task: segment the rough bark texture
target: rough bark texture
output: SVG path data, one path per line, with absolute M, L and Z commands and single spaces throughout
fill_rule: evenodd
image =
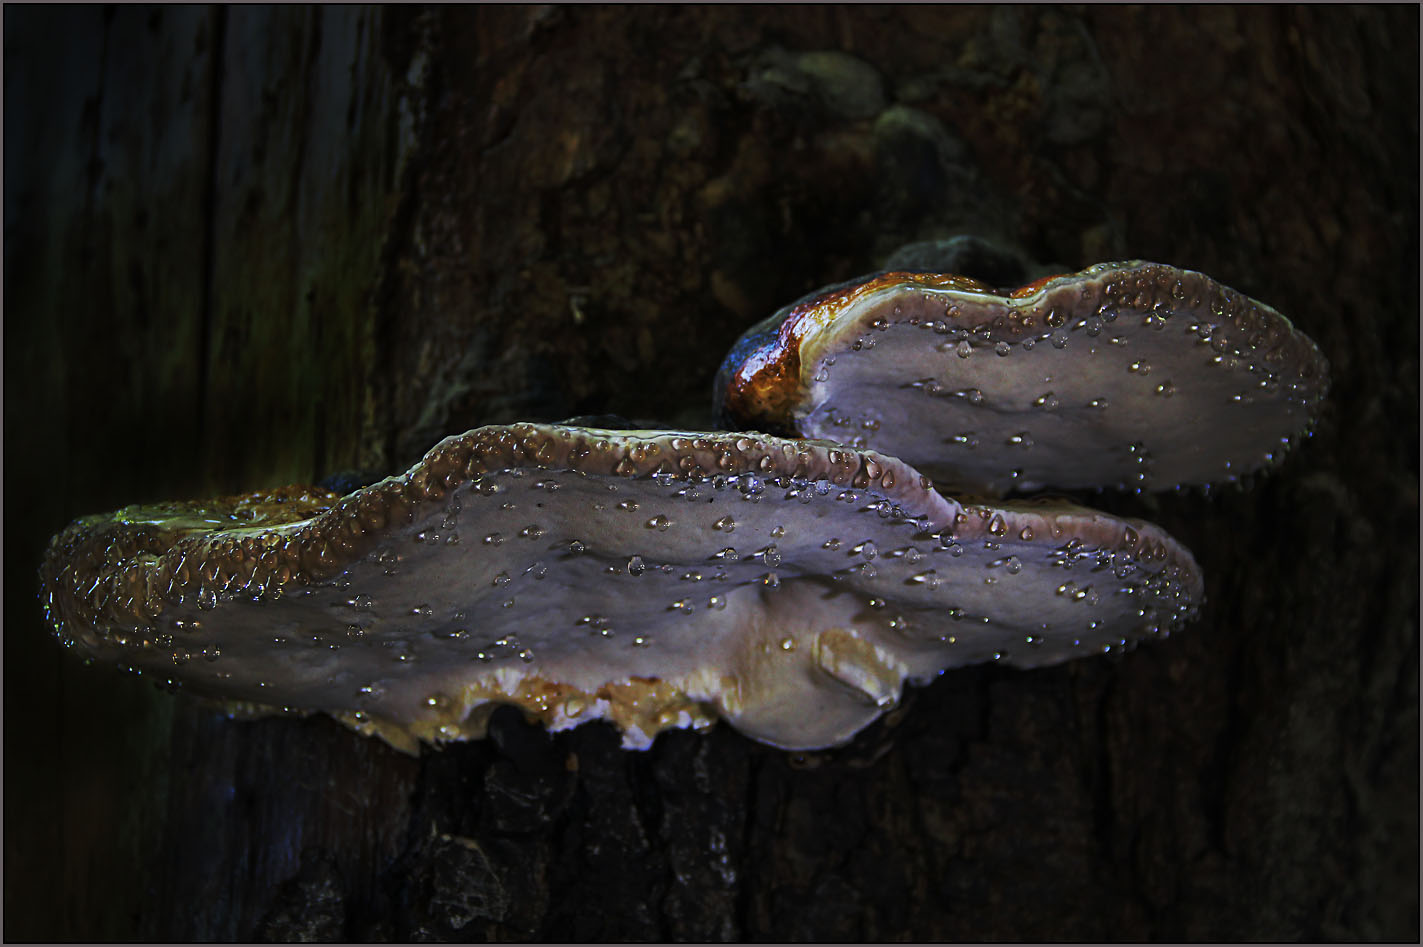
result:
M 1412 7 L 760 8 L 7 8 L 5 15 L 5 939 L 1172 939 L 1418 939 L 1418 10 Z M 607 411 L 709 423 L 709 383 L 722 352 L 749 323 L 815 286 L 870 271 L 902 242 L 972 231 L 1066 268 L 1131 256 L 1197 268 L 1280 309 L 1318 341 L 1334 367 L 1334 396 L 1314 438 L 1252 490 L 1089 501 L 1159 522 L 1193 549 L 1207 574 L 1208 607 L 1180 636 L 1126 656 L 1025 673 L 990 667 L 951 672 L 843 751 L 792 757 L 720 729 L 663 736 L 648 753 L 624 753 L 601 724 L 552 737 L 501 710 L 489 740 L 408 758 L 320 718 L 244 722 L 61 652 L 42 626 L 33 573 L 45 540 L 71 517 L 134 502 L 309 481 L 343 468 L 400 469 L 442 436 L 483 423 Z

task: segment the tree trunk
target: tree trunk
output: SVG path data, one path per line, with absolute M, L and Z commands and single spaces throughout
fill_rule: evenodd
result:
M 5 8 L 6 939 L 818 940 L 1416 940 L 1418 936 L 1418 15 L 1413 7 L 875 7 Z M 501 709 L 486 740 L 407 757 L 321 717 L 237 721 L 192 698 L 76 660 L 46 636 L 33 578 L 46 539 L 73 517 L 135 502 L 251 490 L 352 469 L 402 470 L 442 436 L 487 423 L 609 412 L 708 426 L 711 376 L 731 342 L 752 322 L 814 287 L 874 270 L 898 244 L 970 232 L 1065 271 L 1108 259 L 1148 258 L 1201 270 L 1281 310 L 1320 344 L 1333 366 L 1333 395 L 1315 436 L 1252 488 L 1089 499 L 1096 506 L 1157 521 L 1194 551 L 1207 576 L 1207 606 L 1184 632 L 1130 654 L 1025 673 L 991 666 L 952 671 L 840 751 L 788 755 L 729 731 L 665 733 L 647 753 L 625 752 L 603 723 L 552 736 Z

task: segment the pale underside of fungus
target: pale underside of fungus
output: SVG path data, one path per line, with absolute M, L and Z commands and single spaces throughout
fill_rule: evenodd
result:
M 59 637 L 88 656 L 183 684 L 195 693 L 271 708 L 322 711 L 399 747 L 481 736 L 492 708 L 511 703 L 555 730 L 602 718 L 620 728 L 625 746 L 641 748 L 668 727 L 706 727 L 720 717 L 753 738 L 788 749 L 841 744 L 896 702 L 906 681 L 925 682 L 947 668 L 994 660 L 1025 669 L 1125 647 L 1179 628 L 1201 601 L 1202 579 L 1191 554 L 1157 527 L 1052 500 L 968 506 L 944 496 L 907 463 L 871 450 L 749 434 L 621 431 L 521 424 L 482 428 L 443 440 L 409 471 L 343 496 L 294 488 L 235 498 L 130 508 L 77 521 L 53 539 L 41 570 L 42 600 Z
M 969 278 L 931 273 L 885 273 L 827 288 L 792 304 L 743 335 L 723 364 L 715 386 L 719 412 L 727 426 L 831 440 L 900 457 L 947 487 L 993 495 L 1051 487 L 1148 489 L 1227 482 L 1276 464 L 1295 440 L 1304 435 L 1327 389 L 1328 365 L 1312 341 L 1275 310 L 1196 272 L 1154 263 L 1103 263 L 1078 273 L 1047 278 L 1011 292 L 1000 292 Z

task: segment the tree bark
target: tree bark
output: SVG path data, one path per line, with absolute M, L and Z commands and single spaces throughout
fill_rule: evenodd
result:
M 6 939 L 317 940 L 1414 940 L 1418 939 L 1418 9 L 1407 7 L 868 7 L 10 8 L 5 9 Z M 323 718 L 236 721 L 190 697 L 75 660 L 46 636 L 33 578 L 46 539 L 73 517 L 135 502 L 251 490 L 347 470 L 401 470 L 444 435 L 488 423 L 610 412 L 708 426 L 711 378 L 730 343 L 751 323 L 814 287 L 872 271 L 900 244 L 961 233 L 983 235 L 1025 259 L 1072 269 L 1109 259 L 1148 258 L 1201 270 L 1285 312 L 1330 358 L 1335 386 L 1315 436 L 1248 489 L 1089 498 L 1091 505 L 1159 522 L 1194 551 L 1207 577 L 1207 606 L 1181 634 L 1128 655 L 1027 672 L 987 666 L 950 672 L 840 751 L 787 755 L 730 732 L 664 734 L 647 753 L 627 753 L 601 723 L 552 736 L 501 709 L 486 740 L 407 757 Z

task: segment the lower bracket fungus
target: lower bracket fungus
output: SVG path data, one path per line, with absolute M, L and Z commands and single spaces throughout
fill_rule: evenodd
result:
M 1278 463 L 1294 440 L 1306 433 L 1327 390 L 1328 366 L 1316 346 L 1277 311 L 1195 272 L 1155 263 L 1102 263 L 1079 273 L 1046 278 L 1010 292 L 999 292 L 973 279 L 936 273 L 889 272 L 826 288 L 784 308 L 742 336 L 722 365 L 716 384 L 717 409 L 726 425 L 873 448 L 910 462 L 946 487 L 993 494 L 1053 487 L 1069 489 L 1112 486 L 1136 490 L 1231 481 Z
M 945 497 L 907 463 L 871 450 L 750 434 L 612 431 L 555 424 L 482 427 L 442 441 L 409 471 L 344 495 L 292 488 L 245 497 L 139 507 L 77 520 L 53 539 L 41 568 L 42 601 L 59 638 L 93 658 L 176 681 L 196 693 L 267 709 L 321 711 L 410 752 L 420 743 L 480 737 L 493 707 L 511 703 L 555 730 L 602 718 L 621 729 L 625 747 L 644 748 L 664 728 L 708 726 L 721 717 L 753 738 L 787 749 L 839 745 L 898 701 L 905 681 L 924 682 L 950 667 L 995 660 L 1021 668 L 1047 665 L 1169 634 L 1192 615 L 1202 596 L 1202 578 L 1190 553 L 1157 527 L 1054 501 L 969 505 Z

